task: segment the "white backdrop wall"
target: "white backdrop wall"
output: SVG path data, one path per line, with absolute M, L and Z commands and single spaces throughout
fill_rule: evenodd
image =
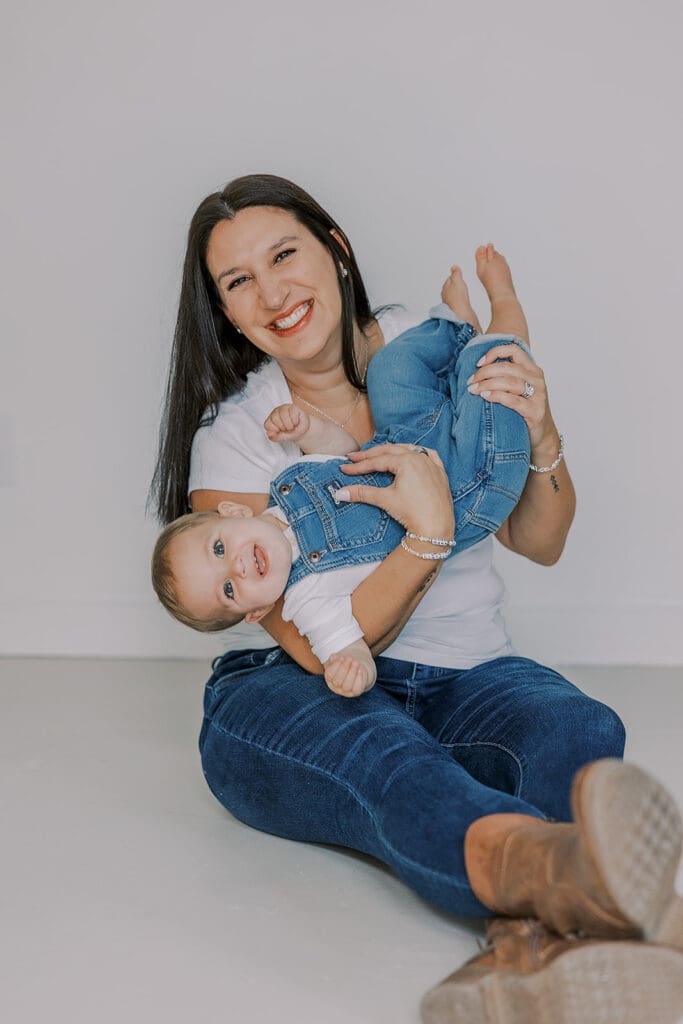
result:
M 680 415 L 681 367 L 681 40 L 683 21 L 679 0 L 552 3 L 547 0 L 324 3 L 319 0 L 249 3 L 118 0 L 116 5 L 28 0 L 6 12 L 2 36 L 2 409 L 0 413 L 0 495 L 2 499 L 2 594 L 0 598 L 0 653 L 208 656 L 222 649 L 220 639 L 192 635 L 157 608 L 148 580 L 148 558 L 157 527 L 144 513 L 188 223 L 199 200 L 238 173 L 268 171 L 294 178 L 330 209 L 352 238 L 374 302 L 398 301 L 420 310 L 430 305 L 451 262 L 463 262 L 471 279 L 475 244 L 491 239 L 509 256 L 529 317 L 537 359 L 545 369 L 579 496 L 577 519 L 562 562 L 548 570 L 498 552 L 509 589 L 508 620 L 521 651 L 552 662 L 683 662 Z M 472 292 L 484 315 L 481 289 Z

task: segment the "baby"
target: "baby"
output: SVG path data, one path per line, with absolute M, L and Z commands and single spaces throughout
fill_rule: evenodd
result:
M 283 619 L 293 621 L 323 665 L 328 687 L 343 696 L 358 696 L 375 684 L 375 663 L 351 610 L 351 593 L 399 543 L 420 557 L 443 559 L 472 545 L 498 529 L 512 511 L 525 484 L 529 463 L 528 427 L 518 412 L 469 394 L 466 383 L 484 354 L 493 346 L 513 342 L 524 346 L 528 339 L 526 320 L 515 294 L 507 261 L 490 245 L 477 250 L 477 271 L 495 310 L 491 326 L 497 334 L 477 335 L 478 322 L 459 268 L 454 267 L 442 290 L 442 303 L 431 311 L 429 319 L 376 353 L 368 368 L 368 393 L 377 431 L 367 448 L 393 441 L 436 449 L 444 463 L 453 499 L 456 527 L 455 538 L 432 538 L 431 553 L 417 552 L 408 542 L 422 540 L 408 533 L 383 510 L 366 504 L 342 503 L 336 494 L 350 483 L 339 467 L 343 460 L 312 455 L 321 451 L 345 455 L 358 447 L 352 436 L 335 425 L 290 404 L 273 409 L 264 427 L 273 442 L 296 441 L 306 456 L 272 481 L 269 508 L 256 517 L 248 506 L 225 501 L 215 511 L 185 515 L 168 525 L 157 540 L 152 561 L 152 582 L 162 603 L 177 619 L 203 632 L 224 629 L 241 621 L 258 622 L 284 593 Z M 393 480 L 389 473 L 373 473 L 355 477 L 352 482 L 386 487 Z

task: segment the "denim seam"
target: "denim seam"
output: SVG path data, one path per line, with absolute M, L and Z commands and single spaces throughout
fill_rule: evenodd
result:
M 412 860 L 401 853 L 386 839 L 376 820 L 375 816 L 353 788 L 324 769 L 288 754 L 283 753 L 264 746 L 249 739 L 243 738 L 216 724 L 214 719 L 209 719 L 212 725 L 219 730 L 239 742 L 246 743 L 253 747 L 293 762 L 328 778 L 346 790 L 373 822 L 377 834 L 386 846 L 394 852 L 397 860 L 409 866 L 414 867 L 424 874 L 435 878 L 447 880 L 452 887 L 464 892 L 472 893 L 471 886 L 459 882 L 451 875 L 426 867 L 418 862 Z
M 487 421 L 486 436 L 486 467 L 484 471 L 478 471 L 474 477 L 460 486 L 455 493 L 451 492 L 454 501 L 461 500 L 465 497 L 480 484 L 487 481 L 491 474 L 491 458 L 490 454 L 493 450 L 492 428 Z M 444 401 L 434 415 L 433 423 L 419 435 L 413 439 L 413 444 L 419 444 L 424 437 L 431 432 L 438 423 L 448 403 Z M 477 499 L 474 506 L 476 511 L 483 498 L 483 493 Z M 486 413 L 492 413 L 487 404 Z M 469 509 L 468 513 L 473 510 Z
M 431 432 L 438 423 L 447 405 L 447 401 L 445 399 L 436 411 L 431 414 L 432 422 L 424 430 L 420 435 L 415 438 L 415 443 L 418 444 L 423 439 L 425 435 Z
M 417 699 L 417 688 L 411 680 L 406 682 L 407 695 L 405 708 L 407 713 L 411 718 L 415 719 L 415 711 Z
M 385 796 L 387 791 L 395 782 L 395 781 L 408 772 L 411 772 L 419 761 L 428 760 L 428 755 L 422 755 L 422 756 L 413 760 L 408 764 L 401 765 L 394 770 L 387 778 L 382 789 L 381 794 L 382 800 Z
M 472 741 L 460 743 L 456 742 L 450 743 L 439 743 L 443 748 L 452 751 L 456 747 L 473 747 L 486 746 L 493 747 L 502 751 L 509 755 L 518 766 L 519 776 L 519 783 L 513 796 L 521 799 L 521 792 L 523 787 L 524 769 L 521 758 L 513 751 L 509 748 L 502 744 L 491 741 Z

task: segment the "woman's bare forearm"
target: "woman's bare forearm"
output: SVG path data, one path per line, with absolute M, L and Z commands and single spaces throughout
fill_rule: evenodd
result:
M 357 587 L 352 596 L 352 607 L 354 615 L 363 630 L 365 639 L 374 656 L 381 654 L 397 637 L 435 579 L 442 564 L 413 557 L 399 546 Z
M 564 458 L 553 471 L 548 473 L 530 472 L 524 490 L 516 507 L 498 532 L 497 537 L 505 546 L 539 564 L 548 565 L 555 564 L 561 556 L 574 515 L 576 502 L 574 487 Z M 555 431 L 544 446 L 532 451 L 532 461 L 537 465 L 552 465 L 559 451 L 559 434 Z

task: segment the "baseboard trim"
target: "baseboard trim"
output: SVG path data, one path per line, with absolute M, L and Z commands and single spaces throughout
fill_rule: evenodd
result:
M 231 646 L 242 646 L 235 634 L 201 636 L 177 624 L 152 600 L 126 598 L 108 601 L 56 604 L 52 602 L 32 603 L 30 609 L 7 603 L 0 604 L 0 656 L 65 656 L 143 658 L 212 658 L 227 648 L 227 636 L 231 637 Z M 595 665 L 683 665 L 683 604 L 651 606 L 590 606 L 555 608 L 511 605 L 506 610 L 506 620 L 514 643 L 520 654 L 551 664 Z

